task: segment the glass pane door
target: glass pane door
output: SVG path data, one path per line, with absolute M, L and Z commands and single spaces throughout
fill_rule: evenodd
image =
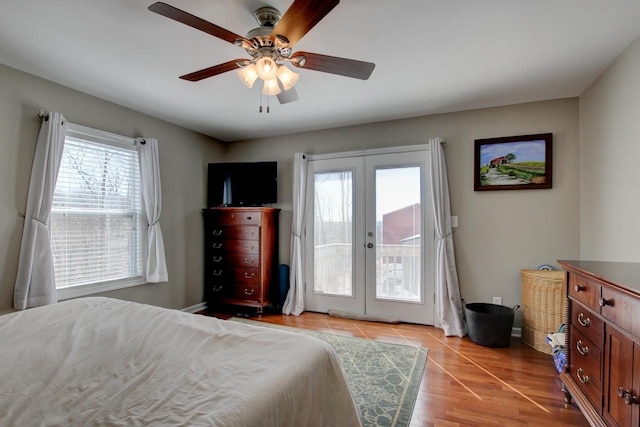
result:
M 309 162 L 307 179 L 306 276 L 306 308 L 311 311 L 327 312 L 331 308 L 364 314 L 364 245 L 363 236 L 364 224 L 358 216 L 362 209 L 364 199 L 363 172 L 363 158 L 347 158 Z
M 378 300 L 384 299 L 398 301 L 421 302 L 422 298 L 420 283 L 422 258 L 421 253 L 421 171 L 419 166 L 405 166 L 407 167 L 376 168 L 375 175 L 376 225 L 377 231 L 375 263 L 376 267 L 376 280 L 375 295 Z
M 314 260 L 313 264 L 314 278 L 314 294 L 328 294 L 353 297 L 353 264 L 352 259 L 353 237 L 353 214 L 352 207 L 353 171 L 342 171 L 318 173 L 314 176 L 314 241 Z
M 419 151 L 368 156 L 366 160 L 366 194 L 365 213 L 367 246 L 365 259 L 366 269 L 365 305 L 367 314 L 379 316 L 395 317 L 404 321 L 423 324 L 433 324 L 433 224 L 429 193 L 428 151 Z

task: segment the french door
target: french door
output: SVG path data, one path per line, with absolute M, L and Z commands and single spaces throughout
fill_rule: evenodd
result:
M 312 156 L 308 163 L 306 221 L 306 285 L 305 304 L 307 310 L 323 312 L 333 309 L 375 316 L 394 317 L 406 322 L 434 325 L 434 294 L 433 279 L 434 238 L 429 179 L 429 150 L 424 146 L 390 149 L 331 156 Z

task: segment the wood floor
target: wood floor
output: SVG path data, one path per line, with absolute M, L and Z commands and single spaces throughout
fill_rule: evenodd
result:
M 394 324 L 360 321 L 332 317 L 325 314 L 306 312 L 299 316 L 288 316 L 280 314 L 263 314 L 261 318 L 252 317 L 252 319 L 269 323 L 376 340 L 427 347 L 429 351 L 425 370 L 410 427 L 443 426 L 589 426 L 575 404 L 566 407 L 552 356 L 540 352 L 524 344 L 519 338 L 512 337 L 509 348 L 492 349 L 475 344 L 467 338 L 445 337 L 441 329 L 410 324 Z

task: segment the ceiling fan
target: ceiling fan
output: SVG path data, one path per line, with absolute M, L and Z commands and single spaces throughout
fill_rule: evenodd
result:
M 261 26 L 252 30 L 244 37 L 162 2 L 153 3 L 148 9 L 153 12 L 197 29 L 244 49 L 251 58 L 235 59 L 181 76 L 179 78 L 190 81 L 198 81 L 237 69 L 241 81 L 250 89 L 258 77 L 265 81 L 262 93 L 266 95 L 277 95 L 279 102 L 283 104 L 297 100 L 298 96 L 294 86 L 299 76 L 283 64 L 289 63 L 298 68 L 318 71 L 365 80 L 369 78 L 376 64 L 372 63 L 308 52 L 293 52 L 294 45 L 336 6 L 340 0 L 295 0 L 283 15 L 274 7 L 262 7 L 255 11 L 254 16 Z

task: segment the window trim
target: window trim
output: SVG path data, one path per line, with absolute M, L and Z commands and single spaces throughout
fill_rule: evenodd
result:
M 142 232 L 140 246 L 140 251 L 142 270 L 141 275 L 127 278 L 61 288 L 56 287 L 57 300 L 62 300 L 107 292 L 147 284 L 145 267 L 147 262 L 148 252 L 146 243 L 148 236 L 148 229 L 145 212 L 144 197 L 140 193 L 141 203 L 141 219 Z M 129 149 L 133 147 L 137 150 L 139 156 L 139 144 L 140 140 L 77 124 L 68 122 L 64 138 L 71 137 L 107 145 Z

